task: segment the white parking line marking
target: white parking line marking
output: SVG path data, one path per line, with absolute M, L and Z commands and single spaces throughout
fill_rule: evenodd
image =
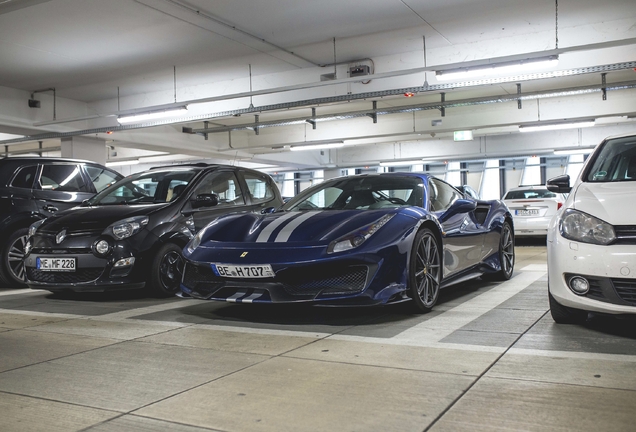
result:
M 545 264 L 530 264 L 520 269 L 522 271 L 540 271 L 547 272 L 547 263 L 543 263 Z
M 391 339 L 410 345 L 418 346 L 422 344 L 428 345 L 432 343 L 437 343 L 451 334 L 483 315 L 529 286 L 545 274 L 540 272 L 524 272 L 516 274 L 513 278 L 486 292 L 447 311 L 442 314 L 408 329 Z M 346 338 L 346 336 L 333 336 L 337 339 Z
M 533 356 L 551 357 L 566 358 L 579 359 L 600 360 L 617 361 L 632 362 L 636 363 L 636 355 L 614 354 L 594 353 L 575 351 L 561 351 L 543 350 L 531 349 L 511 348 L 507 354 L 511 354 Z

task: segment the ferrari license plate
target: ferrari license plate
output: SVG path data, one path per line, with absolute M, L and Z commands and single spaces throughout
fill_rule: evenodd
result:
M 72 272 L 76 271 L 76 258 L 58 257 L 50 257 L 46 258 L 42 257 L 38 257 L 36 260 L 36 268 L 41 271 L 51 271 L 68 272 Z
M 516 210 L 515 213 L 518 216 L 534 216 L 539 215 L 539 210 L 537 209 L 523 209 L 519 210 Z
M 220 264 L 210 264 L 215 274 L 219 276 L 231 278 L 271 278 L 275 276 L 275 274 L 270 264 L 254 265 L 242 265 Z

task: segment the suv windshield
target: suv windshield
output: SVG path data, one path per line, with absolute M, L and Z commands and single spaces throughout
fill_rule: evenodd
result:
M 594 159 L 591 164 L 589 169 L 584 177 L 584 181 L 591 182 L 605 182 L 636 181 L 636 138 L 632 136 L 630 137 L 620 138 L 609 140 L 593 155 Z
M 155 170 L 139 173 L 125 178 L 109 187 L 89 200 L 88 204 L 93 206 L 106 205 L 129 204 L 159 204 L 174 201 L 183 191 L 198 171 L 196 170 L 173 170 Z
M 359 177 L 355 176 L 325 182 L 308 189 L 285 204 L 282 209 L 288 211 L 296 211 L 326 209 L 340 210 L 345 209 L 359 210 L 364 209 L 392 208 L 409 205 L 422 205 L 423 183 L 421 179 L 415 177 L 379 176 Z

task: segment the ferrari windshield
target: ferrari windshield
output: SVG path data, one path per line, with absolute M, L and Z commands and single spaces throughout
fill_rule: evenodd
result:
M 198 171 L 190 169 L 174 169 L 170 170 L 152 170 L 132 175 L 121 180 L 106 189 L 89 200 L 88 204 L 92 206 L 107 205 L 130 204 L 159 204 L 174 201 L 185 189 L 188 184 Z
M 326 209 L 340 210 L 347 209 L 358 210 L 390 208 L 413 205 L 422 206 L 423 182 L 421 178 L 405 176 L 354 176 L 327 181 L 306 190 L 292 199 L 282 207 L 282 210 L 291 211 L 296 211 Z
M 632 135 L 631 137 L 619 138 L 606 141 L 593 155 L 594 159 L 586 173 L 583 181 L 592 182 L 605 182 L 636 181 L 636 140 Z

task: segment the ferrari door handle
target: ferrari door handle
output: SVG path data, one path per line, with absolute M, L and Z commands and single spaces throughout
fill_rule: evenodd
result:
M 58 208 L 50 205 L 46 205 L 42 208 L 45 210 L 51 213 L 54 213 L 58 211 Z

